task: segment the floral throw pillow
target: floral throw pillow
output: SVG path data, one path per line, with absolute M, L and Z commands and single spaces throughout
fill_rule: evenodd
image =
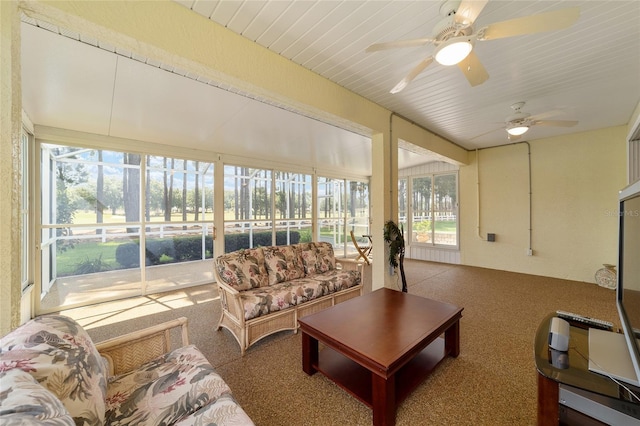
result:
M 31 320 L 2 338 L 0 345 L 0 372 L 16 368 L 28 373 L 60 400 L 73 418 L 76 425 L 102 425 L 104 421 L 106 389 L 106 371 L 105 366 L 90 337 L 82 327 L 72 319 L 61 315 L 46 315 Z
M 265 262 L 269 278 L 269 285 L 271 285 L 304 277 L 305 273 L 300 257 L 299 252 L 296 246 L 286 245 L 288 246 L 274 246 L 264 247 Z
M 253 249 L 245 249 L 223 255 L 217 257 L 215 263 L 219 277 L 225 283 L 240 291 L 261 287 L 268 285 L 268 275 L 265 266 L 265 261 L 262 248 L 257 248 Z
M 332 245 L 326 242 L 316 242 L 310 244 L 308 249 L 301 253 L 307 275 L 311 275 L 323 273 L 335 269 L 335 257 Z

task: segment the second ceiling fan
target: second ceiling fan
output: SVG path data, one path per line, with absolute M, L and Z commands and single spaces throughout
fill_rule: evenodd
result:
M 371 52 L 389 49 L 420 46 L 432 43 L 436 48 L 434 54 L 424 59 L 409 72 L 390 92 L 397 93 L 404 89 L 412 80 L 431 64 L 434 60 L 443 65 L 457 65 L 472 86 L 480 85 L 487 80 L 489 76 L 486 70 L 473 50 L 476 42 L 562 29 L 569 27 L 576 22 L 580 14 L 579 8 L 563 9 L 494 23 L 476 30 L 473 24 L 488 2 L 488 0 L 447 0 L 440 6 L 440 13 L 444 18 L 435 26 L 431 37 L 374 44 L 367 48 L 365 52 Z

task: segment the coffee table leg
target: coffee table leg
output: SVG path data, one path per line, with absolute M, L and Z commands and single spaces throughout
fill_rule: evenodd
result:
M 373 426 L 391 426 L 395 425 L 396 410 L 395 395 L 395 376 L 392 376 L 386 379 L 376 374 L 372 373 L 372 400 L 373 422 Z
M 319 355 L 318 346 L 318 340 L 310 336 L 304 332 L 302 332 L 302 353 L 303 371 L 309 375 L 313 375 L 317 370 L 313 367 L 318 365 L 318 359 Z
M 450 328 L 445 331 L 445 353 L 453 357 L 458 357 L 460 350 L 460 334 L 459 321 L 456 321 Z

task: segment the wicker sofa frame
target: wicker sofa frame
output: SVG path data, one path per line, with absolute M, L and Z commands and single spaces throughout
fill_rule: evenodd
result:
M 118 375 L 133 370 L 150 361 L 172 350 L 171 331 L 179 326 L 182 347 L 189 345 L 188 332 L 188 321 L 186 317 L 181 317 L 145 329 L 128 333 L 96 344 L 97 351 L 108 361 L 109 376 Z
M 227 384 L 197 347 L 189 344 L 187 318 L 182 317 L 110 339 L 96 344 L 82 326 L 74 319 L 61 315 L 51 314 L 36 317 L 0 338 L 0 425 L 43 425 L 103 425 L 144 424 L 181 425 L 217 424 L 253 425 L 252 421 L 238 403 Z
M 217 329 L 225 328 L 230 331 L 239 344 L 243 356 L 247 349 L 261 339 L 277 332 L 291 330 L 296 334 L 299 327 L 298 318 L 315 313 L 337 304 L 361 295 L 363 290 L 363 285 L 362 281 L 355 286 L 313 299 L 291 307 L 246 320 L 242 298 L 243 291 L 239 291 L 227 284 L 220 278 L 218 269 L 214 268 L 215 275 L 219 290 L 222 310 Z M 357 269 L 362 277 L 363 263 L 355 262 L 341 263 L 336 260 L 336 269 Z

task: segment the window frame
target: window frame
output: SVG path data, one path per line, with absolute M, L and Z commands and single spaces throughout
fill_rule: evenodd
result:
M 144 153 L 82 143 L 75 144 L 49 139 L 37 139 L 34 155 L 39 159 L 38 166 L 33 168 L 37 171 L 37 192 L 44 195 L 37 198 L 37 214 L 33 215 L 37 226 L 33 228 L 38 236 L 38 273 L 36 283 L 35 302 L 36 314 L 40 314 L 94 303 L 150 294 L 170 290 L 171 282 L 155 287 L 147 276 L 148 266 L 146 260 L 147 238 L 160 238 L 175 235 L 191 235 L 194 231 L 202 235 L 201 258 L 195 260 L 199 262 L 212 260 L 204 254 L 211 249 L 211 255 L 215 255 L 215 246 L 208 248 L 204 238 L 215 234 L 213 206 L 209 215 L 202 214 L 196 221 L 194 212 L 189 213 L 195 218 L 177 221 L 146 221 L 147 157 L 174 158 L 180 161 L 169 173 L 180 174 L 190 191 L 195 190 L 190 185 L 192 180 L 198 180 L 200 193 L 198 200 L 204 208 L 207 189 L 213 194 L 215 178 L 215 162 L 198 159 L 191 159 L 165 153 Z M 133 165 L 118 161 L 109 163 L 105 160 L 84 161 L 73 159 L 67 163 L 86 163 L 92 168 L 108 167 L 112 169 L 138 169 L 137 186 L 139 212 L 136 220 L 112 221 L 98 222 L 97 216 L 91 223 L 60 223 L 53 217 L 44 218 L 45 213 L 54 211 L 56 202 L 57 166 L 51 163 L 51 157 L 48 153 L 48 146 L 76 149 L 70 155 L 80 154 L 87 151 L 102 151 L 126 157 L 131 154 L 140 156 L 140 165 Z M 74 235 L 72 240 L 100 239 L 107 243 L 114 238 L 132 238 L 139 241 L 139 252 L 138 267 L 131 272 L 139 275 L 140 287 L 136 294 L 130 294 L 132 290 L 126 290 L 121 294 L 67 304 L 61 301 L 57 301 L 57 307 L 43 306 L 42 300 L 58 279 L 65 278 L 58 274 L 55 247 L 59 238 L 56 229 L 67 228 L 90 232 L 95 229 L 91 235 Z M 188 164 L 193 166 L 195 162 L 212 166 L 209 170 L 186 168 Z M 192 261 L 189 259 L 176 258 L 168 263 L 180 263 Z M 95 183 L 96 173 L 87 173 L 91 178 L 87 180 L 87 184 Z M 183 288 L 204 283 L 199 281 L 194 281 L 183 286 Z M 158 237 L 154 233 L 161 232 L 167 225 L 171 228 Z M 121 228 L 131 228 L 132 232 L 121 234 Z M 173 187 L 173 192 L 181 191 L 181 187 Z M 150 171 L 157 172 L 159 167 L 152 167 Z M 160 258 L 160 265 L 167 262 Z M 88 191 L 91 196 L 96 195 Z
M 456 170 L 450 170 L 441 172 L 423 173 L 412 175 L 403 176 L 398 179 L 398 197 L 399 209 L 401 204 L 400 195 L 401 181 L 406 181 L 406 213 L 405 217 L 399 217 L 399 223 L 406 227 L 405 232 L 405 239 L 408 244 L 420 247 L 454 250 L 459 250 L 460 246 L 459 191 L 459 172 Z M 439 177 L 450 175 L 455 176 L 455 204 L 454 211 L 456 224 L 455 231 L 455 236 L 456 244 L 447 244 L 437 243 L 435 237 L 436 232 L 434 219 L 437 211 L 434 200 L 435 196 L 436 179 Z M 414 222 L 414 199 L 413 195 L 414 179 L 430 178 L 430 202 L 429 215 L 431 223 L 429 232 L 430 236 L 428 241 L 416 241 L 413 237 L 416 226 Z

